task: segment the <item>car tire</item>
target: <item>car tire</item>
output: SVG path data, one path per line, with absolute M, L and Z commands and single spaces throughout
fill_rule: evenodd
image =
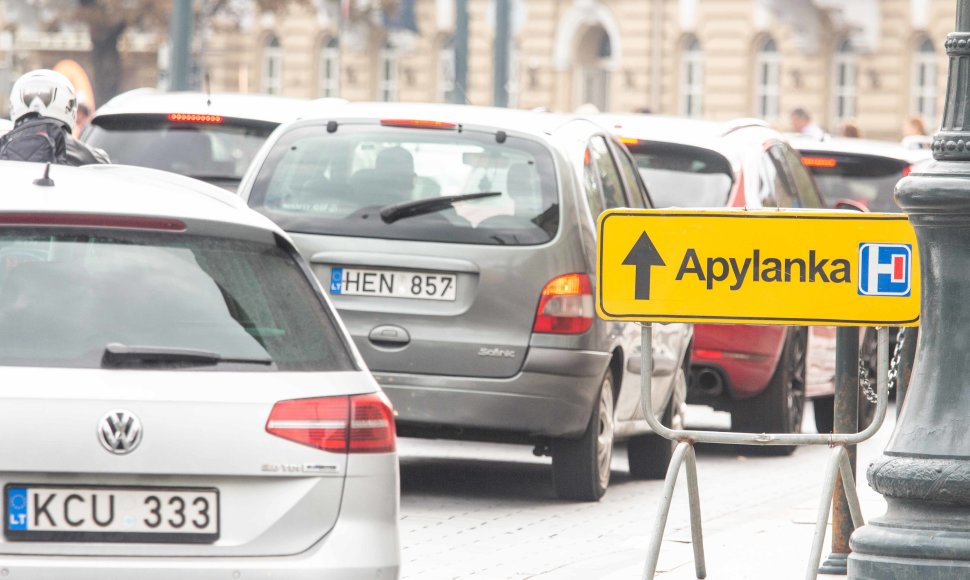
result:
M 877 333 L 874 328 L 866 328 L 862 340 L 859 357 L 867 369 L 870 380 L 870 386 L 875 390 L 876 365 L 878 344 Z M 823 434 L 833 433 L 834 429 L 834 395 L 830 395 L 813 399 L 816 432 Z M 875 418 L 875 405 L 869 402 L 862 389 L 862 381 L 860 380 L 858 399 L 858 430 L 866 429 Z
M 606 375 L 602 381 L 587 429 L 579 439 L 554 439 L 551 448 L 554 486 L 557 496 L 562 499 L 580 501 L 598 501 L 604 494 L 609 484 L 615 425 L 613 391 L 613 380 L 608 370 Z
M 739 432 L 788 434 L 786 433 L 800 433 L 805 403 L 806 373 L 807 330 L 803 327 L 793 327 L 788 330 L 778 365 L 766 389 L 754 398 L 737 402 L 732 414 L 732 430 Z M 788 455 L 794 452 L 796 446 L 788 445 L 772 445 L 770 446 L 742 446 L 743 451 L 753 454 L 772 455 Z
M 642 480 L 653 480 L 665 478 L 677 442 L 652 433 L 631 437 L 628 443 L 628 461 L 631 478 Z M 674 410 L 677 405 L 676 398 L 673 393 L 660 421 L 666 426 L 671 428 L 674 414 Z

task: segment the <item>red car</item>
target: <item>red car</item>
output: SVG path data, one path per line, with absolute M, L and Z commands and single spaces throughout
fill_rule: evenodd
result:
M 601 117 L 601 121 L 612 129 L 633 154 L 656 207 L 824 208 L 825 204 L 811 175 L 802 164 L 799 156 L 782 135 L 759 121 L 746 119 L 722 123 L 647 115 Z M 791 433 L 800 433 L 806 397 L 831 395 L 834 391 L 834 328 L 771 326 L 729 325 L 695 325 L 688 402 L 731 412 L 733 431 Z M 763 447 L 767 453 L 792 453 L 794 447 Z

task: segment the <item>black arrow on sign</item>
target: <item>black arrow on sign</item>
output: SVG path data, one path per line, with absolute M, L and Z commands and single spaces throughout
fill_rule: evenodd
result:
M 636 266 L 635 295 L 635 300 L 650 300 L 650 276 L 652 267 L 666 265 L 656 248 L 645 231 L 639 238 L 623 262 L 623 265 Z

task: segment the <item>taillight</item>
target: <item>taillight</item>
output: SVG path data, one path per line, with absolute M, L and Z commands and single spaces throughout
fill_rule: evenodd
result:
M 909 176 L 912 170 L 912 165 L 907 164 L 903 169 L 902 172 L 902 177 L 906 177 Z
M 567 274 L 551 280 L 542 291 L 533 331 L 539 333 L 566 334 L 577 334 L 585 332 L 592 326 L 594 311 L 591 284 L 586 274 Z
M 804 166 L 808 167 L 823 168 L 835 168 L 838 164 L 837 160 L 833 158 L 821 157 L 803 156 L 801 159 Z
M 167 116 L 168 120 L 172 122 L 196 123 L 201 124 L 223 124 L 223 117 L 218 115 L 200 114 L 172 113 Z
M 396 447 L 394 419 L 390 404 L 381 393 L 365 395 L 289 400 L 276 403 L 266 424 L 267 432 L 285 439 L 324 450 L 339 453 L 374 453 L 393 452 Z
M 619 137 L 619 140 L 622 144 L 630 146 L 635 146 L 640 144 L 640 139 L 629 137 Z

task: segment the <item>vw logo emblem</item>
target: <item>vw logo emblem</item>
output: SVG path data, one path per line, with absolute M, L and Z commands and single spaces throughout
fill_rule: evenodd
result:
M 98 438 L 102 446 L 107 450 L 115 454 L 122 455 L 129 453 L 135 449 L 141 441 L 143 429 L 141 423 L 137 417 L 126 410 L 116 409 L 108 412 L 100 421 L 98 425 Z

